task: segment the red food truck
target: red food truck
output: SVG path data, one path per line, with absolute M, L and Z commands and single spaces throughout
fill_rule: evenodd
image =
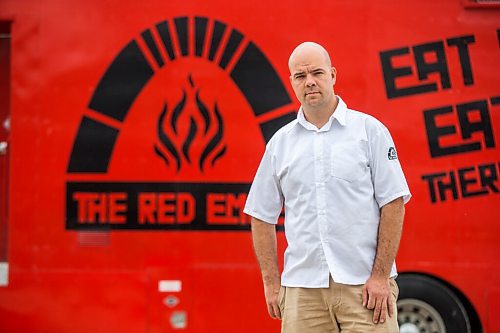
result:
M 292 1 L 284 3 L 257 0 L 245 2 L 191 1 L 1 0 L 0 9 L 0 332 L 278 332 L 280 324 L 267 316 L 259 268 L 253 253 L 248 217 L 242 212 L 246 196 L 267 141 L 276 130 L 293 119 L 299 106 L 289 85 L 288 56 L 295 46 L 310 39 L 326 46 L 338 71 L 336 90 L 351 108 L 371 114 L 383 122 L 392 133 L 413 197 L 406 209 L 405 227 L 397 259 L 400 293 L 398 318 L 402 332 L 470 332 L 500 333 L 500 198 L 500 89 L 500 7 L 498 1 L 462 0 L 430 1 Z M 283 232 L 277 233 L 280 252 L 287 247 Z M 277 230 L 284 230 L 282 216 Z

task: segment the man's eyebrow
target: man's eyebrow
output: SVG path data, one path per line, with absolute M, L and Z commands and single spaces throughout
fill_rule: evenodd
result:
M 300 70 L 298 71 L 293 72 L 292 76 L 293 75 L 294 76 L 298 75 L 303 74 L 306 72 L 302 70 Z
M 323 71 L 324 73 L 325 69 L 322 67 L 318 67 L 308 70 L 298 70 L 294 72 L 293 72 L 292 76 L 301 75 L 299 74 L 304 74 L 306 72 L 316 72 Z

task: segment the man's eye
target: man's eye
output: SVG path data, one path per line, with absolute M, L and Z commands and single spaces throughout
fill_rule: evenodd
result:
M 296 75 L 295 77 L 296 79 L 300 79 L 304 78 L 304 75 Z

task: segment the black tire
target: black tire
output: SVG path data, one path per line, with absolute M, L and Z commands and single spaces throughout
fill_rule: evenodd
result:
M 464 305 L 453 291 L 445 285 L 437 280 L 424 275 L 412 274 L 402 274 L 396 279 L 400 290 L 398 301 L 398 320 L 400 327 L 402 333 L 408 332 L 437 333 L 472 333 L 471 322 L 468 314 Z

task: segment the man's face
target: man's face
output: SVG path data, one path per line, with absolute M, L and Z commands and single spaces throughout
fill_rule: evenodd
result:
M 290 70 L 291 74 L 290 79 L 293 89 L 298 99 L 305 108 L 319 108 L 324 105 L 328 105 L 334 97 L 333 85 L 335 84 L 336 74 L 336 69 L 330 66 L 329 62 L 323 52 L 315 48 L 305 47 L 292 56 L 290 63 Z

